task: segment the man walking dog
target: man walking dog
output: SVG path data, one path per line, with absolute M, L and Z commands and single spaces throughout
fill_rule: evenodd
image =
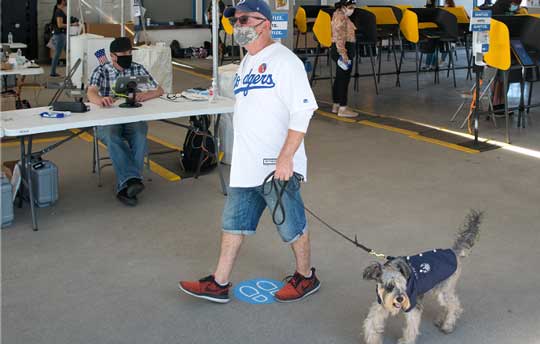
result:
M 307 161 L 303 141 L 310 120 L 317 105 L 302 62 L 287 48 L 271 39 L 271 9 L 264 0 L 242 0 L 234 7 L 227 8 L 223 14 L 233 23 L 235 40 L 249 51 L 240 65 L 234 81 L 234 91 L 236 98 L 234 117 L 234 142 L 229 192 L 223 212 L 221 250 L 215 273 L 198 281 L 180 281 L 179 288 L 189 295 L 219 303 L 229 303 L 230 275 L 245 235 L 254 235 L 260 218 L 265 208 L 274 209 L 278 203 L 278 192 L 265 192 L 264 183 L 266 177 L 275 170 L 274 177 L 278 183 L 288 181 L 281 203 L 286 216 L 282 224 L 276 225 L 283 242 L 291 245 L 296 261 L 296 271 L 283 288 L 275 294 L 276 301 L 287 302 L 300 300 L 316 292 L 321 287 L 310 261 L 310 244 L 305 213 L 299 189 L 299 175 L 306 177 Z

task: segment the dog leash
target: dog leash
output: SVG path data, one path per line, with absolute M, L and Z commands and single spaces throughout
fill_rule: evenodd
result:
M 284 223 L 286 216 L 282 198 L 287 189 L 288 181 L 276 180 L 274 177 L 275 171 L 273 171 L 265 178 L 262 186 L 264 195 L 269 195 L 275 189 L 277 196 L 276 205 L 272 211 L 272 221 L 278 226 Z M 340 236 L 347 241 L 371 255 L 381 259 L 392 260 L 394 257 L 380 253 L 358 242 L 356 234 L 354 240 L 338 230 L 313 212 L 309 208 L 302 204 L 303 208 L 312 216 L 325 226 L 329 230 Z M 297 191 L 300 187 L 300 182 L 303 181 L 303 177 L 294 171 L 292 178 L 295 178 L 298 182 L 298 187 L 291 191 Z M 281 217 L 279 221 L 277 216 L 279 210 Z

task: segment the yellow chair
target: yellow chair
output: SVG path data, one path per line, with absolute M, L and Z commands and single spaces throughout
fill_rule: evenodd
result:
M 331 18 L 330 14 L 324 11 L 325 10 L 320 10 L 315 21 L 313 28 L 314 37 L 318 43 L 317 50 L 313 67 L 312 75 L 310 80 L 311 84 L 316 80 L 315 75 L 316 70 L 319 58 L 321 54 L 321 48 L 327 49 L 327 58 L 330 62 L 330 48 L 332 44 L 332 35 Z M 331 63 L 329 63 L 330 67 L 330 80 L 333 80 L 332 73 Z M 324 79 L 322 78 L 316 78 L 319 79 Z
M 224 38 L 222 51 L 220 51 L 219 56 L 220 65 L 223 64 L 223 63 L 226 58 L 224 57 L 225 53 L 224 48 L 227 47 L 227 37 L 230 36 L 231 38 L 231 56 L 227 58 L 227 59 L 231 58 L 234 62 L 234 49 L 235 51 L 234 37 L 233 32 L 234 34 L 234 29 L 231 23 L 228 18 L 222 16 L 221 21 L 221 23 L 226 34 Z
M 376 24 L 378 27 L 378 38 L 379 54 L 377 55 L 378 65 L 378 72 L 377 74 L 378 82 L 380 82 L 381 74 L 382 50 L 382 44 L 383 40 L 388 40 L 389 44 L 388 55 L 388 60 L 390 57 L 390 52 L 393 52 L 396 71 L 396 86 L 400 86 L 399 68 L 395 51 L 395 38 L 397 35 L 399 40 L 399 22 L 394 13 L 393 9 L 390 7 L 374 7 L 366 6 L 362 8 L 375 15 L 376 20 Z
M 510 43 L 510 36 L 508 27 L 503 23 L 492 18 L 491 22 L 489 35 L 490 39 L 488 52 L 484 56 L 484 61 L 491 67 L 505 71 L 509 69 L 511 64 Z
M 294 19 L 295 25 L 298 31 L 296 41 L 295 48 L 297 49 L 298 47 L 300 35 L 304 35 L 305 39 L 305 48 L 307 48 L 307 17 L 306 12 L 304 8 L 300 6 L 298 9 Z
M 456 16 L 458 24 L 468 24 L 470 23 L 470 19 L 468 15 L 468 14 L 463 6 L 458 6 L 454 7 L 447 7 L 441 8 L 451 13 L 455 16 Z
M 322 47 L 327 48 L 331 47 L 332 43 L 332 34 L 331 21 L 331 17 L 326 11 L 320 10 L 313 27 L 313 30 L 315 37 Z
M 503 22 L 493 19 L 490 21 L 489 42 L 489 50 L 484 56 L 484 60 L 487 65 L 502 71 L 503 79 L 503 90 L 507 90 L 508 84 L 508 71 L 511 65 L 511 58 L 510 35 L 508 27 Z M 510 144 L 509 129 L 509 117 L 507 107 L 505 111 L 506 129 L 506 141 Z M 504 96 L 504 104 L 508 104 L 507 92 L 503 92 Z
M 516 14 L 521 15 L 525 15 L 529 14 L 528 9 L 524 7 L 520 7 L 516 13 Z
M 391 7 L 374 7 L 366 6 L 362 8 L 372 13 L 376 16 L 376 24 L 379 25 L 397 25 L 399 24 L 397 19 L 395 16 L 393 11 Z
M 221 22 L 225 32 L 226 32 L 227 35 L 233 35 L 234 31 L 233 27 L 229 19 L 224 16 L 222 16 Z

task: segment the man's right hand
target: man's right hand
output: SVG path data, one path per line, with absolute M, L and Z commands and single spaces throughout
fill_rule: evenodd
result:
M 110 97 L 101 97 L 99 105 L 103 107 L 110 107 L 114 104 L 114 100 Z

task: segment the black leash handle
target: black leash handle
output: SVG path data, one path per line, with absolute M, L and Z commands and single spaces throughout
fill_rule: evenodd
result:
M 263 186 L 263 195 L 269 195 L 274 190 L 276 191 L 277 195 L 276 205 L 272 211 L 272 221 L 278 226 L 284 223 L 286 217 L 285 210 L 282 199 L 285 192 L 288 191 L 287 188 L 289 181 L 276 180 L 274 177 L 275 171 L 273 171 L 264 179 Z M 394 259 L 394 257 L 379 253 L 372 249 L 358 242 L 356 234 L 354 240 L 341 232 L 329 224 L 304 205 L 303 208 L 312 216 L 327 227 L 330 230 L 337 234 L 357 247 L 378 258 L 384 258 L 388 260 Z M 300 183 L 304 178 L 299 174 L 295 172 L 291 178 L 296 178 Z M 279 210 L 281 214 L 281 221 L 277 221 L 277 214 Z M 298 188 L 300 188 L 300 184 L 298 184 Z

